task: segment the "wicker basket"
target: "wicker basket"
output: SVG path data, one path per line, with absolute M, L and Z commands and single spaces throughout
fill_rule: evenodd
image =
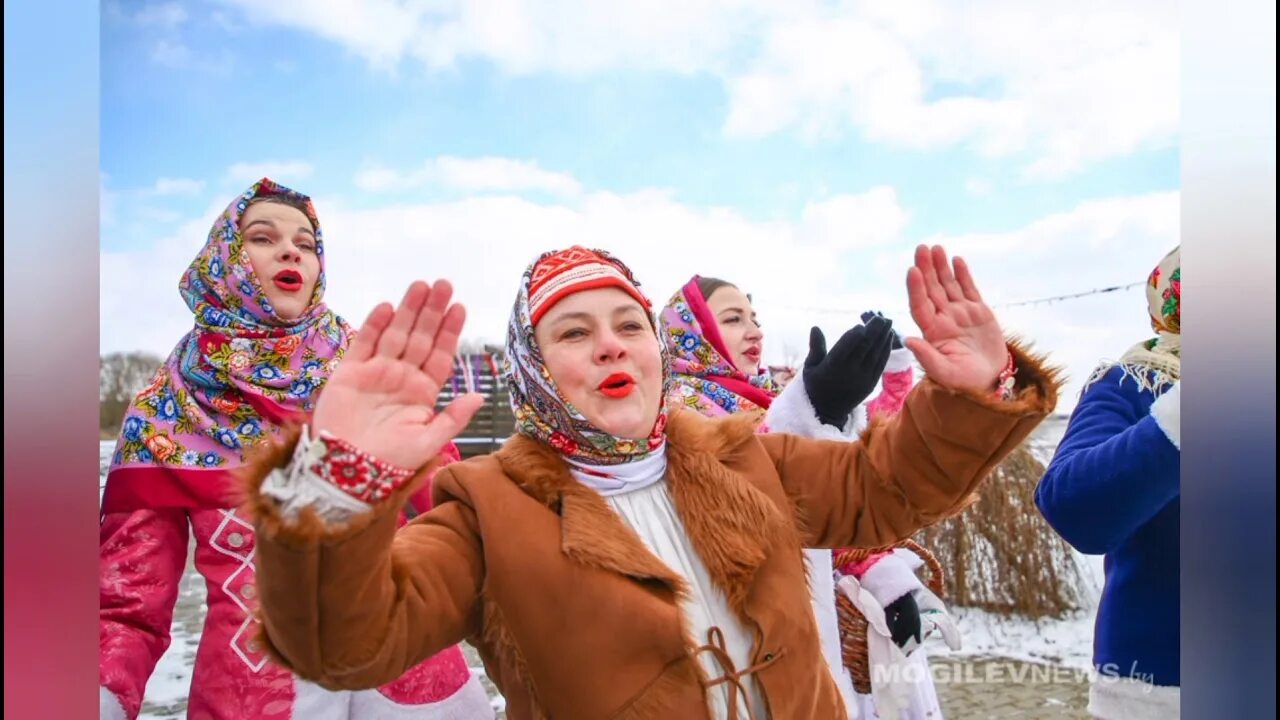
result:
M 842 659 L 851 676 L 855 690 L 861 694 L 871 694 L 871 687 L 867 637 L 868 621 L 844 594 L 837 589 L 836 596 L 838 622 L 841 638 Z M 905 540 L 890 546 L 871 549 L 863 548 L 847 550 L 837 553 L 834 564 L 837 568 L 861 561 L 872 555 L 898 548 L 908 549 L 920 556 L 931 575 L 925 584 L 940 598 L 944 597 L 943 573 L 940 563 L 932 553 L 912 540 Z

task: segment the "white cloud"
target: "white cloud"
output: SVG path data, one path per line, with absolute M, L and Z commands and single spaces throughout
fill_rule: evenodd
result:
M 212 219 L 170 223 L 171 231 L 158 238 L 153 245 L 141 250 L 119 252 L 103 251 L 100 257 L 100 346 L 102 352 L 142 350 L 165 356 L 192 326 L 192 317 L 177 292 L 178 280 L 202 247 Z
M 562 196 L 576 195 L 582 190 L 578 181 L 569 175 L 541 169 L 533 162 L 498 157 L 464 158 L 445 156 L 430 160 L 417 170 L 405 172 L 379 167 L 371 167 L 359 172 L 355 179 L 356 185 L 364 190 L 374 192 L 412 189 L 430 185 L 439 185 L 450 189 L 473 192 L 494 191 L 505 192 L 528 191 L 540 191 Z
M 330 305 L 355 324 L 379 301 L 395 300 L 412 279 L 450 278 L 469 313 L 467 337 L 501 342 L 517 279 L 527 263 L 543 250 L 577 244 L 611 249 L 632 266 L 652 299 L 661 304 L 694 273 L 725 277 L 753 294 L 767 333 L 766 361 L 802 360 L 811 323 L 835 338 L 869 308 L 886 311 L 906 334 L 916 332 L 906 309 L 905 277 L 914 249 L 904 238 L 908 215 L 891 188 L 876 188 L 861 194 L 837 196 L 812 204 L 793 222 L 759 222 L 724 207 L 692 207 L 659 190 L 622 194 L 588 191 L 567 199 L 537 202 L 513 195 L 475 196 L 448 201 L 355 209 L 342 198 L 316 198 L 326 232 Z M 1009 232 L 941 235 L 928 239 L 968 258 L 987 301 L 995 305 L 1141 281 L 1155 262 L 1179 240 L 1179 195 L 1175 192 L 1096 200 Z M 197 252 L 223 202 L 217 202 L 200 219 L 175 223 L 151 247 L 102 254 L 102 351 L 137 349 L 167 352 L 190 324 L 189 314 L 174 290 L 177 279 Z M 1052 304 L 997 309 L 1003 326 L 1032 340 L 1072 377 L 1062 407 L 1071 408 L 1081 381 L 1101 358 L 1116 356 L 1148 334 L 1141 289 Z
M 239 162 L 230 166 L 224 176 L 226 181 L 247 187 L 253 183 L 265 177 L 289 187 L 295 181 L 311 178 L 315 168 L 309 163 L 302 161 L 287 161 L 269 160 L 260 162 Z
M 756 137 L 795 128 L 813 140 L 858 131 L 871 141 L 921 150 L 967 143 L 986 155 L 1022 157 L 1026 178 L 1051 179 L 1074 173 L 1098 161 L 1150 147 L 1170 147 L 1176 138 L 1179 110 L 1179 32 L 1177 4 L 1138 0 L 1120 3 L 1091 0 L 1051 8 L 1005 0 L 976 0 L 959 5 L 930 0 L 773 3 L 765 0 L 657 0 L 592 4 L 514 0 L 411 2 L 407 0 L 329 0 L 325 2 L 226 0 L 252 22 L 291 27 L 337 42 L 377 68 L 394 69 L 409 58 L 439 70 L 473 58 L 487 60 L 508 74 L 554 73 L 574 77 L 637 69 L 719 77 L 729 94 L 724 130 L 731 137 Z
M 436 169 L 445 184 L 462 190 L 540 190 L 563 195 L 577 194 L 582 188 L 572 176 L 542 170 L 534 163 L 491 157 L 472 160 L 462 158 L 444 157 L 435 162 Z
M 752 287 L 764 287 L 771 272 L 827 278 L 822 248 L 815 247 L 781 253 L 783 243 L 794 244 L 795 228 L 752 223 L 730 209 L 687 207 L 658 191 L 629 194 L 591 193 L 572 205 L 535 203 L 518 197 L 478 197 L 427 205 L 410 205 L 353 213 L 331 206 L 325 218 L 331 276 L 331 302 L 358 320 L 377 302 L 400 292 L 412 279 L 447 277 L 453 280 L 470 313 L 469 334 L 496 342 L 502 339 L 516 280 L 527 264 L 542 250 L 578 244 L 615 251 L 631 265 L 655 302 L 663 302 L 695 272 L 724 274 Z M 726 262 L 726 246 L 741 250 L 741 256 Z M 360 238 L 357 244 L 343 244 L 347 238 Z
M 655 302 L 663 302 L 695 272 L 724 275 L 752 290 L 762 302 L 782 302 L 776 277 L 805 278 L 804 288 L 785 288 L 785 294 L 815 304 L 821 297 L 820 287 L 837 282 L 840 274 L 830 261 L 841 249 L 832 246 L 808 224 L 756 223 L 726 208 L 696 208 L 679 203 L 664 192 L 647 191 L 623 195 L 594 191 L 574 198 L 572 203 L 541 203 L 514 196 L 482 196 L 429 204 L 403 204 L 368 210 L 353 210 L 339 198 L 315 198 L 325 227 L 329 283 L 328 302 L 355 323 L 379 301 L 394 298 L 412 279 L 450 277 L 470 312 L 469 335 L 500 342 L 516 281 L 526 264 L 542 250 L 576 244 L 612 249 L 632 265 Z M 202 243 L 219 208 L 210 207 L 207 218 L 175 226 L 175 232 L 157 241 L 154 247 L 126 253 L 103 253 L 103 351 L 141 346 L 159 353 L 177 339 L 171 331 L 190 320 L 172 287 Z M 164 333 L 138 327 L 136 314 L 122 311 L 125 303 L 164 317 Z M 864 204 L 874 207 L 886 206 L 893 194 L 877 189 Z
M 153 193 L 157 195 L 192 195 L 200 193 L 206 184 L 202 181 L 186 178 L 172 178 L 162 177 L 157 180 L 152 189 Z
M 1047 286 L 1050 291 L 1062 291 L 1079 284 L 1077 279 L 1060 271 L 1079 262 L 1075 257 L 1084 257 L 1112 272 L 1126 269 L 1125 260 L 1140 260 L 1145 264 L 1154 240 L 1176 242 L 1179 230 L 1179 193 L 1175 191 L 1088 201 L 1069 211 L 1049 215 L 1015 232 L 935 236 L 929 241 L 944 243 L 956 252 L 979 258 L 999 259 L 1003 267 L 1019 270 L 1018 281 L 1005 286 L 1011 292 L 1024 295 L 1036 289 L 1046 290 L 1046 279 L 1043 274 L 1046 265 L 1056 270 L 1051 277 L 1058 286 Z M 1149 268 L 1141 269 L 1141 277 L 1130 277 L 1129 280 L 1142 280 Z M 1161 252 L 1149 261 L 1151 265 L 1162 256 Z
M 354 178 L 354 183 L 358 188 L 370 192 L 382 192 L 393 189 L 401 189 L 418 188 L 427 181 L 414 172 L 402 172 L 383 167 L 373 166 L 359 171 Z
M 140 238 L 171 230 L 190 216 L 193 201 L 200 202 L 208 184 L 205 180 L 182 177 L 160 177 L 145 186 L 117 187 L 106 173 L 100 173 L 100 223 L 103 244 L 123 243 L 134 247 Z M 271 178 L 288 176 L 291 170 L 302 170 L 303 175 L 310 172 L 310 166 L 303 163 L 241 163 L 227 170 L 227 179 L 234 188 L 221 197 L 207 202 L 201 223 L 211 222 L 237 193 L 262 177 L 252 173 L 281 170 Z M 143 267 L 150 264 L 140 259 L 133 264 Z M 208 231 L 207 223 L 198 237 L 203 238 Z
M 220 11 L 216 11 L 210 14 L 210 19 L 224 31 L 230 34 L 237 34 L 241 29 L 239 23 L 232 19 L 228 13 Z
M 871 140 L 904 147 L 926 149 L 966 142 L 990 157 L 1024 153 L 1031 159 L 1023 170 L 1029 178 L 1050 179 L 1073 173 L 1092 163 L 1154 145 L 1170 145 L 1176 136 L 1179 107 L 1179 41 L 1176 7 L 1084 3 L 1053 9 L 995 0 L 982 0 L 962 6 L 927 2 L 890 6 L 880 3 L 854 4 L 854 11 L 832 18 L 797 18 L 771 27 L 762 53 L 753 59 L 747 72 L 730 76 L 730 110 L 724 127 L 730 135 L 761 136 L 794 126 L 811 136 L 833 135 L 855 126 Z
M 899 203 L 896 191 L 892 187 L 880 186 L 862 194 L 844 194 L 806 205 L 801 216 L 801 238 L 833 249 L 848 250 L 884 246 L 900 239 L 910 217 Z
M 200 193 L 206 185 L 203 181 L 187 178 L 160 177 L 149 186 L 130 188 L 111 187 L 110 178 L 106 173 L 100 173 L 100 227 L 104 229 L 129 228 L 140 223 L 150 227 L 170 225 L 182 219 L 182 213 L 162 205 L 173 198 L 188 197 Z
M 146 5 L 133 15 L 133 21 L 140 25 L 158 27 L 168 30 L 176 29 L 188 19 L 188 15 L 182 5 L 176 2 L 167 2 Z
M 151 57 L 158 64 L 177 69 L 186 69 L 192 66 L 194 59 L 192 51 L 180 40 L 165 38 L 156 41 L 152 49 Z
M 108 189 L 108 175 L 104 172 L 100 172 L 99 210 L 100 218 L 100 227 L 105 228 L 113 226 L 117 220 L 117 214 L 118 194 Z
M 135 209 L 134 219 L 149 226 L 171 226 L 181 221 L 184 217 L 183 213 L 167 208 L 151 206 L 140 206 Z
M 1140 287 L 1054 303 L 1007 307 L 1003 305 L 1143 282 L 1156 263 L 1180 241 L 1180 193 L 1167 192 L 1086 202 L 1068 212 L 1054 214 L 1010 233 L 942 235 L 930 239 L 970 260 L 987 302 L 993 305 L 1006 330 L 1034 340 L 1040 350 L 1050 352 L 1053 361 L 1066 369 L 1070 380 L 1062 401 L 1067 408 L 1073 407 L 1082 383 L 1101 359 L 1115 359 L 1135 343 L 1151 336 L 1144 290 Z
M 123 4 L 119 2 L 109 1 L 103 5 L 103 20 L 126 23 L 134 28 L 145 40 L 138 44 L 150 46 L 150 59 L 157 64 L 174 69 L 225 72 L 228 68 L 228 61 L 212 62 L 197 55 L 183 39 L 183 29 L 191 18 L 184 5 L 178 2 L 166 2 L 142 4 L 138 3 Z
M 971 195 L 977 197 L 984 197 L 990 194 L 993 190 L 992 184 L 988 179 L 974 177 L 965 181 L 965 190 Z
M 224 77 L 230 76 L 234 70 L 236 63 L 234 56 L 222 50 L 212 55 L 198 54 L 180 38 L 176 34 L 172 37 L 164 37 L 153 42 L 151 50 L 151 60 L 157 64 L 174 70 L 193 71 Z
M 229 5 L 238 7 L 250 22 L 299 28 L 345 46 L 373 65 L 385 68 L 395 64 L 404 53 L 419 27 L 419 20 L 427 9 L 423 4 L 394 0 L 323 0 L 319 2 L 308 0 L 278 0 L 274 2 L 257 2 L 253 0 L 223 0 Z
M 418 2 L 414 0 L 327 0 L 321 3 L 293 0 L 260 3 L 252 0 L 222 0 L 240 9 L 251 22 L 293 27 L 339 43 L 374 66 L 386 69 L 411 56 L 431 67 L 447 67 L 470 58 L 487 58 L 508 73 L 523 74 L 547 71 L 579 75 L 639 66 L 694 74 L 719 65 L 758 33 L 759 25 L 775 15 L 799 12 L 817 4 L 807 0 L 783 5 L 766 0 L 651 0 L 644 2 L 584 3 L 568 0 L 491 0 Z

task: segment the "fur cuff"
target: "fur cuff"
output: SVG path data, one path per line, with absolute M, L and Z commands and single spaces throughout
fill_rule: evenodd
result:
M 291 461 L 286 467 L 273 469 L 261 485 L 260 492 L 264 495 L 275 499 L 280 505 L 281 512 L 286 520 L 293 520 L 303 508 L 311 507 L 326 522 L 339 523 L 368 510 L 372 507 L 351 496 L 335 485 L 316 475 L 310 468 L 323 460 L 328 448 L 321 442 L 310 438 L 308 428 L 304 426 L 294 450 Z
M 901 372 L 912 368 L 914 364 L 914 355 L 906 347 L 891 351 L 888 361 L 884 369 L 884 373 L 892 373 Z
M 1180 382 L 1177 382 L 1153 402 L 1150 411 L 1156 422 L 1174 446 L 1180 450 Z
M 808 396 L 804 385 L 803 372 L 800 372 L 772 402 L 765 421 L 771 431 L 818 439 L 850 441 L 855 439 L 857 408 L 846 422 L 844 428 L 838 429 L 819 420 Z
M 100 711 L 99 720 L 127 720 L 127 715 L 117 696 L 105 687 L 100 686 Z
M 1175 686 L 1158 686 L 1130 678 L 1116 678 L 1100 675 L 1091 684 L 1087 709 L 1091 716 L 1100 720 L 1177 720 L 1180 716 L 1180 688 Z
M 861 578 L 862 586 L 872 594 L 882 607 L 886 607 L 893 602 L 905 595 L 923 587 L 918 577 L 905 560 L 895 553 L 880 558 Z
M 287 505 L 276 497 L 275 480 L 271 480 L 273 472 L 288 467 L 298 451 L 304 428 L 296 423 L 287 423 L 282 426 L 280 437 L 258 445 L 246 455 L 246 462 L 236 472 L 242 487 L 244 512 L 254 519 L 256 533 L 265 539 L 273 540 L 293 550 L 309 549 L 319 544 L 338 543 L 353 537 L 388 516 L 396 517 L 406 502 L 442 464 L 441 455 L 435 458 L 384 500 L 366 510 L 345 516 L 343 520 L 330 520 L 319 513 L 313 503 L 299 508 L 291 516 L 287 511 Z M 284 492 L 286 498 L 294 497 Z

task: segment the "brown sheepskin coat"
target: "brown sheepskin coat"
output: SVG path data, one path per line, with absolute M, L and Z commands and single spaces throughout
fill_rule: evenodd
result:
M 693 719 L 708 718 L 706 676 L 694 656 L 709 639 L 692 637 L 677 606 L 687 584 L 655 556 L 594 491 L 576 482 L 555 450 L 522 436 L 512 437 L 499 452 L 443 468 L 434 479 L 435 508 L 397 532 L 395 511 L 412 486 L 341 527 L 325 526 L 310 510 L 286 522 L 272 499 L 256 492 L 263 478 L 291 456 L 296 431 L 248 468 L 249 505 L 257 524 L 257 577 L 265 639 L 274 657 L 302 677 L 333 689 L 371 688 L 392 680 L 417 662 L 464 639 L 479 649 L 489 676 L 505 696 L 511 720 Z M 915 386 L 898 416 L 875 424 L 856 442 L 819 441 L 781 434 L 756 435 L 750 416 L 709 420 L 688 411 L 675 411 L 668 425 L 668 488 L 693 544 L 716 584 L 754 639 L 751 663 L 773 720 L 806 720 L 848 717 L 821 653 L 809 598 L 801 547 L 878 546 L 897 541 L 962 509 L 991 470 L 1054 409 L 1059 387 L 1055 372 L 1016 347 L 1018 394 L 1008 401 L 948 390 L 928 379 Z

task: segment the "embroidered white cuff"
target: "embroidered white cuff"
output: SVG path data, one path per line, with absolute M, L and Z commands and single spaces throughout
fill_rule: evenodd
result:
M 330 449 L 319 439 L 310 439 L 309 428 L 304 426 L 291 460 L 286 467 L 274 469 L 262 484 L 260 492 L 280 502 L 282 515 L 287 519 L 294 519 L 303 508 L 311 507 L 327 523 L 343 522 L 370 509 L 370 505 L 355 498 L 316 472 L 315 468 L 321 465 Z

